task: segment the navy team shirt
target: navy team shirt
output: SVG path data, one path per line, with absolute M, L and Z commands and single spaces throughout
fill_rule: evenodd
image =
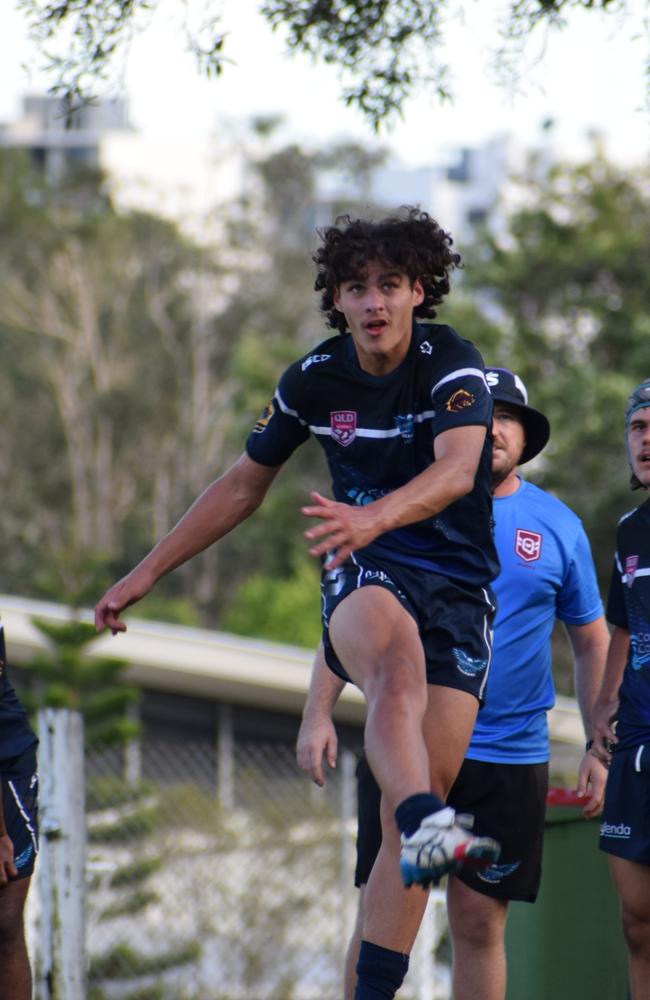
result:
M 20 755 L 38 742 L 36 735 L 30 727 L 26 713 L 22 707 L 9 680 L 7 672 L 4 633 L 2 625 L 0 625 L 0 771 L 4 762 Z
M 620 689 L 616 733 L 619 740 L 614 749 L 623 749 L 650 742 L 650 499 L 622 518 L 618 525 L 615 558 L 607 606 L 607 618 L 610 623 L 630 632 L 630 642 L 627 661 Z
M 387 560 L 434 572 L 465 585 L 484 586 L 493 580 L 499 569 L 491 528 L 491 428 L 492 402 L 485 378 L 482 358 L 472 344 L 461 338 L 447 325 L 415 323 L 407 357 L 394 371 L 379 377 L 360 369 L 351 334 L 336 335 L 290 366 L 281 377 L 277 390 L 246 442 L 249 458 L 265 466 L 281 466 L 298 446 L 314 435 L 326 454 L 336 501 L 363 506 L 400 488 L 432 464 L 434 437 L 452 428 L 478 424 L 489 429 L 472 491 L 432 517 L 380 535 L 364 550 L 380 561 Z

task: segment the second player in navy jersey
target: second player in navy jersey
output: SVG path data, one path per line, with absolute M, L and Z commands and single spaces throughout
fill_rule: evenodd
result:
M 212 483 L 168 535 L 126 576 L 104 595 L 96 607 L 96 627 L 124 631 L 120 613 L 147 593 L 158 579 L 231 531 L 258 507 L 283 463 L 312 432 L 324 449 L 331 469 L 333 498 L 314 492 L 302 513 L 314 523 L 305 532 L 311 556 L 323 560 L 323 636 L 330 668 L 359 685 L 367 701 L 366 750 L 387 804 L 385 835 L 402 841 L 399 868 L 393 858 L 388 878 L 425 885 L 454 869 L 487 866 L 498 857 L 499 845 L 488 837 L 476 837 L 444 801 L 463 759 L 489 672 L 494 604 L 489 585 L 498 568 L 490 529 L 489 432 L 492 404 L 479 354 L 447 327 L 420 329 L 415 320 L 430 320 L 449 287 L 449 273 L 461 260 L 451 248 L 451 238 L 426 213 L 411 209 L 378 222 L 344 218 L 324 231 L 314 258 L 322 311 L 339 336 L 321 345 L 287 370 L 273 399 L 248 439 L 246 453 L 219 479 Z M 360 955 L 357 1000 L 371 999 L 376 968 L 397 987 L 404 974 L 404 956 L 389 935 L 375 935 L 371 918 Z
M 610 764 L 600 836 L 600 848 L 608 854 L 609 868 L 620 899 L 622 925 L 629 956 L 630 1000 L 646 1000 L 650 995 L 650 498 L 642 504 L 622 518 L 617 528 L 615 556 L 607 606 L 607 618 L 614 627 L 609 648 L 605 674 L 594 712 L 593 745 L 586 755 L 583 767 L 594 753 Z M 650 490 L 650 379 L 646 379 L 632 390 L 625 411 L 625 443 L 631 470 L 631 488 Z
M 36 767 L 36 751 L 38 740 L 10 681 L 6 659 L 4 629 L 0 623 L 0 997 L 15 1000 L 32 1000 L 32 977 L 24 930 L 23 914 L 38 849 L 38 779 Z

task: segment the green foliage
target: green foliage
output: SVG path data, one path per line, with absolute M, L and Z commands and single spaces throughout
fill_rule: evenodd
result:
M 306 562 L 301 562 L 287 579 L 260 575 L 251 575 L 240 588 L 222 623 L 224 629 L 240 634 L 259 637 L 314 649 L 320 639 L 321 632 L 319 608 L 320 604 L 319 573 L 317 568 Z
M 503 333 L 500 349 L 489 360 L 512 367 L 525 379 L 533 405 L 548 414 L 552 429 L 551 441 L 538 462 L 526 472 L 569 504 L 582 518 L 590 538 L 603 592 L 610 576 L 616 519 L 641 499 L 629 493 L 623 434 L 623 407 L 630 388 L 648 373 L 650 275 L 645 263 L 650 257 L 650 202 L 647 170 L 635 173 L 613 166 L 596 147 L 589 162 L 575 165 L 558 164 L 545 171 L 534 161 L 520 183 L 519 207 L 509 215 L 506 228 L 497 235 L 485 234 L 467 259 L 464 283 L 491 316 L 497 316 Z M 568 679 L 561 685 L 569 691 Z
M 142 840 L 153 833 L 160 825 L 160 819 L 157 806 L 145 806 L 120 816 L 119 824 L 112 821 L 104 823 L 95 823 L 89 828 L 88 837 L 90 843 L 107 845 L 128 844 Z
M 182 964 L 187 964 L 197 960 L 201 956 L 199 943 L 189 942 L 175 947 L 168 946 L 160 955 L 145 956 L 135 951 L 128 945 L 121 944 L 92 960 L 89 973 L 92 980 L 129 978 L 133 976 L 160 973 Z
M 148 595 L 129 613 L 130 617 L 167 623 L 190 627 L 197 627 L 200 623 L 200 618 L 196 608 L 187 597 L 169 597 L 155 592 Z
M 86 808 L 90 812 L 100 809 L 108 809 L 135 803 L 151 791 L 148 785 L 141 782 L 136 785 L 124 782 L 123 777 L 96 777 L 90 776 L 86 784 Z
M 359 109 L 374 128 L 399 116 L 404 102 L 413 92 L 425 87 L 442 101 L 448 98 L 449 68 L 440 61 L 447 21 L 461 18 L 468 5 L 460 0 L 300 0 L 260 0 L 260 13 L 273 28 L 284 31 L 289 51 L 300 52 L 338 67 L 343 78 L 343 101 Z M 107 79 L 116 61 L 125 57 L 133 31 L 144 26 L 160 6 L 160 0 L 17 0 L 18 6 L 27 13 L 32 33 L 44 56 L 46 67 L 53 79 L 52 92 L 60 93 L 71 110 L 97 92 L 97 82 Z M 504 10 L 497 26 L 512 43 L 525 38 L 542 24 L 561 28 L 570 9 L 581 9 L 623 15 L 631 5 L 622 0 L 513 0 Z M 198 70 L 209 77 L 219 77 L 227 60 L 226 32 L 222 24 L 222 4 L 216 0 L 207 0 L 200 30 L 193 31 L 187 17 L 180 33 L 197 60 Z
M 104 909 L 100 915 L 100 920 L 110 920 L 122 916 L 126 916 L 142 912 L 149 905 L 160 901 L 159 895 L 152 891 L 144 889 L 136 889 L 124 897 L 113 901 Z
M 120 868 L 111 876 L 110 885 L 115 888 L 123 886 L 132 886 L 140 883 L 159 870 L 163 867 L 163 860 L 159 857 L 150 857 L 152 858 L 137 859 L 129 864 L 125 865 Z
M 38 654 L 26 665 L 32 683 L 23 698 L 26 709 L 31 712 L 43 707 L 64 708 L 81 712 L 83 717 L 86 747 L 122 745 L 139 734 L 139 724 L 127 718 L 125 712 L 139 697 L 137 689 L 119 682 L 125 666 L 122 661 L 106 658 L 93 658 L 87 655 L 86 648 L 96 637 L 95 628 L 88 623 L 72 619 L 68 622 L 56 623 L 37 618 L 32 621 L 49 643 L 51 652 Z

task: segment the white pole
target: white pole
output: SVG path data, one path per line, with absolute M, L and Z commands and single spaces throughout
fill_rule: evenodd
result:
M 35 1000 L 86 1000 L 85 917 L 85 869 L 86 847 L 83 724 L 80 713 L 61 709 L 44 709 L 38 712 L 39 805 L 41 842 L 36 874 L 36 888 L 39 898 L 35 969 Z

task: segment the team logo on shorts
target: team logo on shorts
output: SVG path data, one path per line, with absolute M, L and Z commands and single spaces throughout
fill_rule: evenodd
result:
M 462 649 L 454 647 L 452 649 L 458 669 L 465 675 L 473 678 L 486 669 L 487 663 L 487 659 L 478 658 L 474 658 L 465 653 Z
M 520 862 L 500 865 L 492 865 L 486 869 L 476 872 L 478 878 L 487 883 L 494 884 L 498 883 L 518 869 Z
M 354 441 L 356 434 L 356 429 L 357 415 L 355 411 L 344 410 L 342 411 L 331 411 L 330 415 L 331 425 L 331 435 L 341 446 L 346 447 Z
M 636 571 L 638 566 L 639 556 L 637 555 L 631 555 L 626 557 L 625 564 L 625 575 L 628 588 L 631 588 L 633 584 Z
M 475 396 L 471 393 L 464 389 L 458 389 L 450 396 L 445 405 L 446 410 L 452 412 L 460 412 L 465 409 L 469 408 L 475 403 Z
M 264 431 L 276 411 L 272 400 L 266 407 L 254 426 L 253 433 L 260 433 Z
M 515 547 L 515 551 L 518 556 L 526 562 L 538 561 L 541 556 L 542 546 L 542 534 L 524 529 L 516 528 Z

